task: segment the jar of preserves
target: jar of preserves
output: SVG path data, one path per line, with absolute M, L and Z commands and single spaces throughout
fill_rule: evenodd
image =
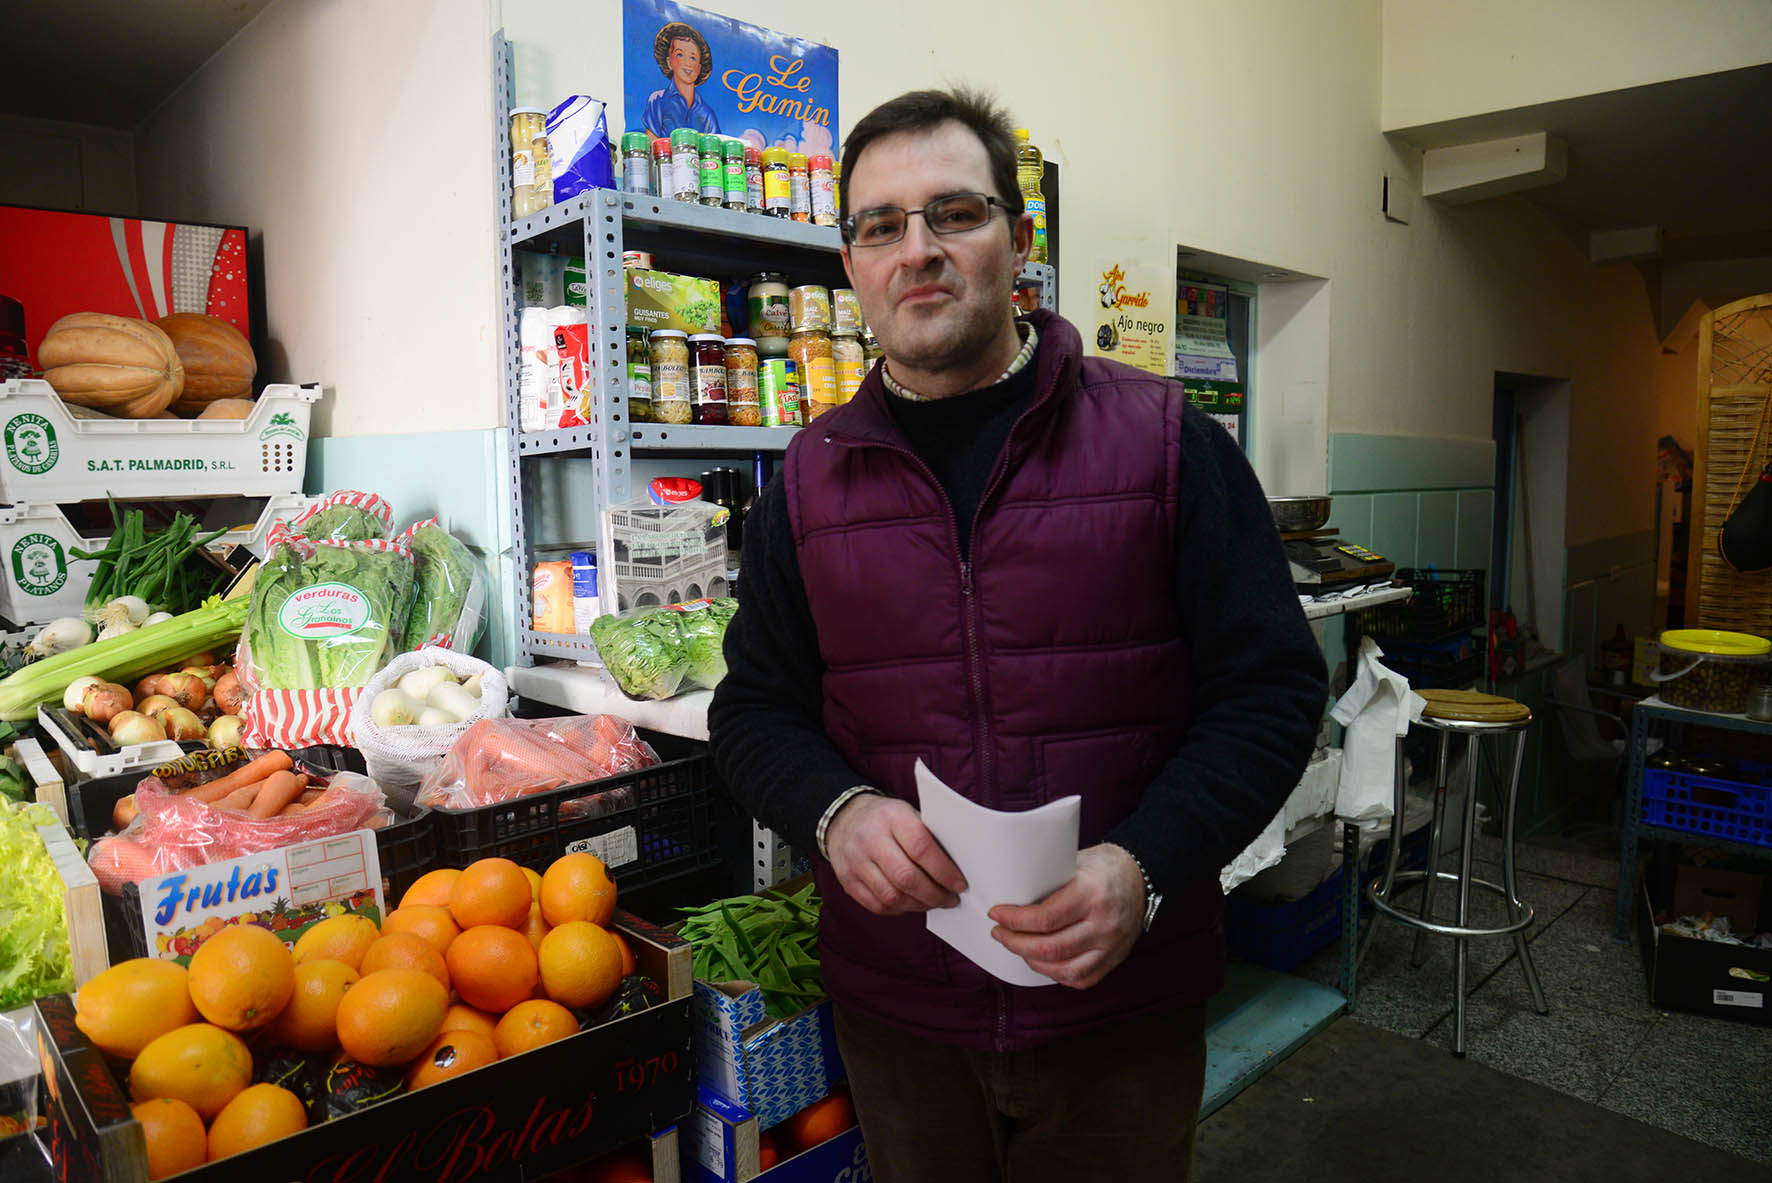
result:
M 789 310 L 789 289 L 782 273 L 762 272 L 752 278 L 747 294 L 749 336 L 757 341 L 760 354 L 764 356 L 783 356 L 787 350 L 790 319 Z
M 671 142 L 668 137 L 658 137 L 651 140 L 653 195 L 667 198 L 671 193 L 671 167 L 672 153 Z
M 545 132 L 536 136 L 532 142 L 532 156 L 534 172 L 533 189 L 533 199 L 536 212 L 545 209 L 554 204 L 550 145 Z
M 724 204 L 727 209 L 742 212 L 746 209 L 745 142 L 736 138 L 727 138 L 722 145 L 723 161 Z
M 759 358 L 755 341 L 749 338 L 733 337 L 725 341 L 727 420 L 731 425 L 746 426 L 762 425 L 759 398 Z
M 791 153 L 789 159 L 790 209 L 791 219 L 798 222 L 811 222 L 811 188 L 808 157 L 800 153 Z
M 510 141 L 513 191 L 512 216 L 516 219 L 525 218 L 544 206 L 537 203 L 535 191 L 534 142 L 537 135 L 545 135 L 546 113 L 538 108 L 518 107 L 510 111 Z
M 678 201 L 698 203 L 700 195 L 700 135 L 692 129 L 680 128 L 671 132 L 671 183 L 669 196 Z
M 849 402 L 860 389 L 867 370 L 865 355 L 857 335 L 853 332 L 838 331 L 831 336 L 831 350 L 837 385 L 837 401 L 839 405 Z
M 864 326 L 860 339 L 867 365 L 871 368 L 874 364 L 884 357 L 884 352 L 872 330 Z
M 791 358 L 761 358 L 759 365 L 758 391 L 762 426 L 797 426 L 802 422 L 800 414 L 798 368 Z
M 832 327 L 831 297 L 829 289 L 819 285 L 803 285 L 792 288 L 788 293 L 789 307 L 789 332 L 808 330 L 828 333 Z
M 770 147 L 761 153 L 762 176 L 764 195 L 763 213 L 768 216 L 786 218 L 791 215 L 791 188 L 789 163 L 790 155 L 787 150 L 779 147 Z
M 641 326 L 627 326 L 626 341 L 629 419 L 632 423 L 653 422 L 650 340 L 646 329 Z
M 724 339 L 719 334 L 695 334 L 688 337 L 692 422 L 701 425 L 724 425 L 727 421 L 727 401 Z
M 622 185 L 626 192 L 642 195 L 655 195 L 653 184 L 652 143 L 644 131 L 625 132 L 621 139 L 622 169 Z
M 761 150 L 748 145 L 745 150 L 746 196 L 746 211 L 754 214 L 763 212 L 764 194 Z
M 817 225 L 835 227 L 838 221 L 831 156 L 824 154 L 817 154 L 808 158 L 810 190 L 811 221 Z
M 831 294 L 833 314 L 833 332 L 849 332 L 860 335 L 865 326 L 857 295 L 853 289 L 840 288 L 832 290 Z
M 723 147 L 723 137 L 708 132 L 699 136 L 699 202 L 705 206 L 722 206 L 725 201 Z
M 789 356 L 794 361 L 800 377 L 800 398 L 802 421 L 809 423 L 838 404 L 838 394 L 831 339 L 824 331 L 805 330 L 795 332 L 790 339 Z
M 652 386 L 652 411 L 654 422 L 686 424 L 692 421 L 690 385 L 688 335 L 680 330 L 654 330 L 649 337 Z

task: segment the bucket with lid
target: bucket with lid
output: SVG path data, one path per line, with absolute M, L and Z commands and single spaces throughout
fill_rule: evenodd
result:
M 1732 714 L 1744 713 L 1752 686 L 1766 682 L 1772 670 L 1772 641 L 1751 634 L 1709 629 L 1685 629 L 1664 631 L 1659 638 L 1659 668 L 1649 676 L 1660 686 L 1660 697 L 1670 705 L 1689 709 Z

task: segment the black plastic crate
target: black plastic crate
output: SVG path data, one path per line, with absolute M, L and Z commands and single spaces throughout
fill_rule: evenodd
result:
M 1385 648 L 1382 660 L 1385 665 L 1406 677 L 1415 689 L 1456 689 L 1468 687 L 1482 679 L 1485 655 L 1479 646 L 1473 645 L 1453 648 L 1431 647 L 1416 648 L 1403 645 Z
M 1381 605 L 1364 613 L 1361 622 L 1362 631 L 1375 638 L 1433 640 L 1454 632 L 1467 631 L 1483 623 L 1486 571 L 1482 569 L 1429 569 L 1403 568 L 1396 573 L 1396 579 L 1414 588 L 1414 595 L 1406 602 Z
M 619 889 L 640 888 L 714 865 L 718 858 L 714 837 L 714 791 L 711 758 L 704 743 L 642 730 L 639 736 L 651 744 L 663 762 L 650 768 L 532 794 L 510 801 L 464 810 L 433 807 L 439 866 L 463 867 L 479 858 L 502 857 L 539 871 L 564 853 L 586 849 L 602 858 Z M 575 815 L 573 803 L 606 794 L 597 805 L 606 811 L 597 816 Z

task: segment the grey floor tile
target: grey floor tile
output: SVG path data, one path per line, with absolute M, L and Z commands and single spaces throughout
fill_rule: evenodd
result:
M 1545 993 L 1552 1006 L 1576 1006 L 1603 1009 L 1628 1015 L 1647 1016 L 1655 1013 L 1649 1003 L 1641 959 L 1634 945 L 1621 945 L 1610 939 L 1614 897 L 1609 890 L 1594 887 L 1558 915 L 1549 918 L 1543 930 L 1529 945 Z
M 1611 1110 L 1742 1155 L 1764 1164 L 1772 1161 L 1772 1089 L 1766 1085 L 1766 1066 L 1772 1062 L 1772 1029 L 1676 1012 L 1669 1012 L 1659 1017 L 1626 1068 L 1598 1098 L 1598 1103 Z
M 1596 887 L 1615 888 L 1617 882 L 1618 862 L 1616 853 L 1605 856 L 1516 843 L 1516 867 L 1520 871 Z M 1477 840 L 1475 860 L 1487 868 L 1499 867 L 1501 858 L 1502 839 L 1496 835 L 1484 834 Z

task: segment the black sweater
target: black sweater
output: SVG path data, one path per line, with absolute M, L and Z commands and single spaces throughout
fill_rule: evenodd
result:
M 1146 791 L 1139 807 L 1106 836 L 1132 853 L 1161 890 L 1216 873 L 1266 826 L 1294 787 L 1311 752 L 1327 693 L 1323 657 L 1302 614 L 1268 506 L 1247 460 L 1223 428 L 1204 414 L 1190 413 L 1183 420 L 1179 491 L 1177 599 L 1194 675 L 1194 719 L 1181 747 Z M 745 523 L 738 611 L 724 639 L 728 673 L 716 691 L 709 715 L 712 753 L 722 778 L 743 808 L 807 853 L 816 851 L 814 830 L 825 809 L 844 790 L 865 782 L 821 731 L 823 659 L 798 562 L 780 474 L 758 496 Z M 1032 403 L 1034 364 L 1002 384 L 953 398 L 918 402 L 887 396 L 893 416 L 953 503 L 963 551 L 969 551 L 971 520 L 989 474 L 1017 417 Z

